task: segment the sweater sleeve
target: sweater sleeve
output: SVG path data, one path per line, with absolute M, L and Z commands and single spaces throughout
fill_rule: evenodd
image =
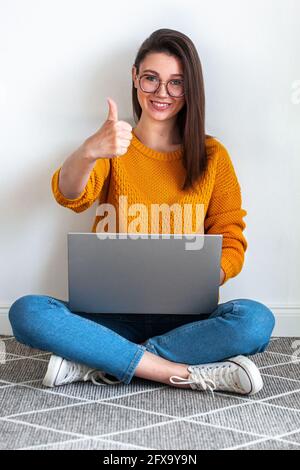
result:
M 108 178 L 110 171 L 110 163 L 109 159 L 98 159 L 91 172 L 87 183 L 82 193 L 75 199 L 68 199 L 62 194 L 59 188 L 59 177 L 62 166 L 60 166 L 53 174 L 51 183 L 53 196 L 59 204 L 78 213 L 88 209 L 93 204 L 96 199 L 100 197 Z
M 236 276 L 241 270 L 244 262 L 244 254 L 247 248 L 247 242 L 243 234 L 243 231 L 246 225 L 242 218 L 248 214 L 242 207 L 241 190 L 232 162 L 228 153 L 224 146 L 218 142 L 217 164 L 215 182 L 204 223 L 205 233 L 212 234 L 223 234 L 223 239 L 221 261 L 221 268 L 224 270 L 225 276 L 222 286 L 229 278 Z

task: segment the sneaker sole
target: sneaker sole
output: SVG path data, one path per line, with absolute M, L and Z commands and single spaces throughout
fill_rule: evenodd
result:
M 53 355 L 52 355 L 49 361 L 48 368 L 45 376 L 42 382 L 44 386 L 49 387 L 54 387 L 61 368 L 61 366 L 64 360 L 63 358 Z
M 248 377 L 251 384 L 251 388 L 250 392 L 245 392 L 245 394 L 250 395 L 252 395 L 258 393 L 263 387 L 263 381 L 259 370 L 257 367 L 251 360 L 244 356 L 238 356 L 234 358 L 232 358 L 227 360 L 227 362 L 231 362 L 236 364 L 242 368 L 246 373 Z

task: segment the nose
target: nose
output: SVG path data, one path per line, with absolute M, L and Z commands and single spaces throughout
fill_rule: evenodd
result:
M 161 82 L 158 87 L 155 93 L 158 96 L 167 97 L 169 96 L 167 88 L 167 83 L 165 83 Z M 162 85 L 164 85 L 164 94 L 162 94 Z

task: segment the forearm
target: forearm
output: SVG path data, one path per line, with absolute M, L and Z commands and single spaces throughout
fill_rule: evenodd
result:
M 96 162 L 97 161 L 91 159 L 84 145 L 82 145 L 66 159 L 61 168 L 59 175 L 59 182 L 58 187 L 63 196 L 69 199 L 74 199 L 78 198 L 86 186 L 93 168 Z

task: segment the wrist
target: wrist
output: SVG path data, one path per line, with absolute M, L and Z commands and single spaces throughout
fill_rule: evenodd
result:
M 78 156 L 79 154 L 80 158 L 90 163 L 95 163 L 96 159 L 94 158 L 90 149 L 86 141 L 79 147 L 78 152 Z

